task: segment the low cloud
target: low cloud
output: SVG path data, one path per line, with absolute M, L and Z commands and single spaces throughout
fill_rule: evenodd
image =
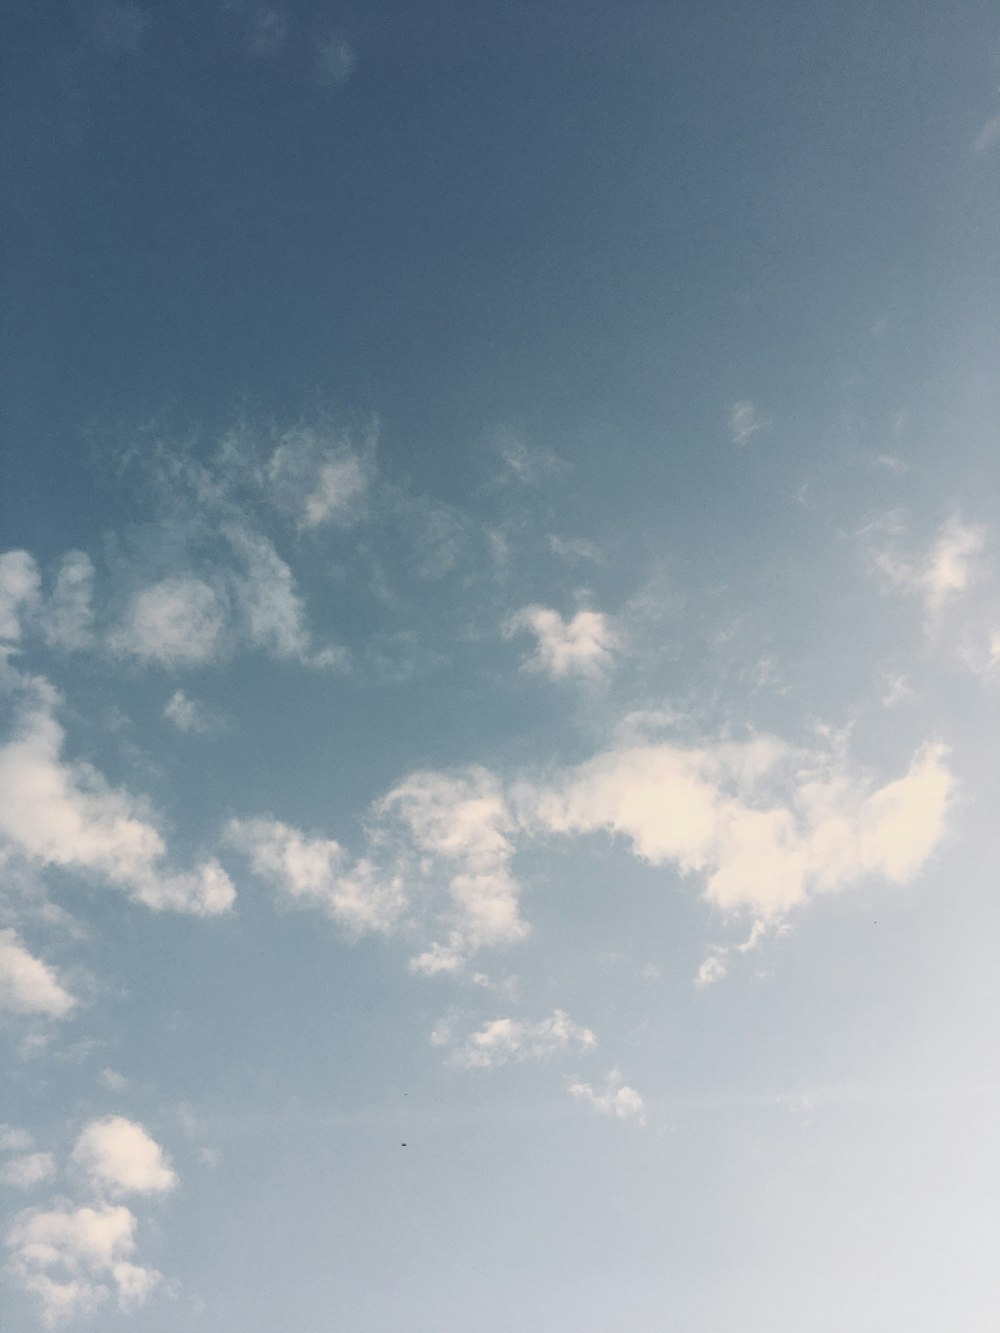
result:
M 600 1114 L 621 1119 L 634 1119 L 642 1123 L 645 1119 L 645 1109 L 642 1097 L 632 1088 L 624 1084 L 619 1069 L 612 1069 L 607 1076 L 603 1088 L 596 1090 L 589 1083 L 575 1082 L 570 1084 L 568 1090 L 572 1096 L 587 1104 Z
M 169 577 L 140 590 L 131 599 L 122 624 L 109 638 L 109 647 L 117 654 L 134 657 L 145 663 L 169 667 L 190 667 L 213 662 L 222 656 L 225 645 L 226 604 L 219 591 L 202 580 L 191 576 Z
M 46 1152 L 36 1152 L 14 1158 L 4 1163 L 0 1170 L 0 1181 L 9 1186 L 26 1192 L 51 1179 L 56 1175 L 56 1166 L 54 1154 Z
M 877 543 L 873 558 L 876 571 L 890 586 L 898 588 L 920 599 L 928 619 L 933 622 L 947 604 L 967 590 L 978 572 L 978 559 L 985 544 L 986 534 L 984 527 L 953 518 L 944 524 L 925 555 L 914 559 L 900 555 L 894 539 L 887 544 Z M 897 520 L 880 525 L 893 539 L 901 527 Z
M 211 858 L 185 873 L 170 869 L 164 839 L 150 818 L 147 803 L 123 789 L 110 786 L 92 765 L 62 758 L 64 734 L 55 716 L 56 694 L 48 687 L 29 690 L 30 699 L 19 708 L 11 735 L 0 746 L 0 843 L 36 866 L 60 867 L 87 874 L 126 892 L 132 899 L 156 910 L 170 910 L 208 916 L 227 911 L 235 899 L 234 887 L 218 862 Z
M 90 1316 L 113 1298 L 123 1313 L 141 1306 L 163 1280 L 157 1269 L 136 1263 L 138 1218 L 131 1208 L 118 1201 L 125 1196 L 152 1196 L 166 1194 L 178 1184 L 162 1150 L 141 1125 L 116 1115 L 88 1122 L 79 1135 L 71 1155 L 71 1173 L 79 1184 L 77 1200 L 55 1199 L 45 1207 L 27 1209 L 15 1217 L 4 1238 L 10 1255 L 9 1271 L 38 1302 L 43 1323 L 50 1328 L 69 1321 Z M 38 1153 L 18 1160 L 28 1181 L 19 1187 L 33 1187 L 50 1179 L 57 1171 L 53 1154 Z
M 43 1016 L 56 1019 L 66 1017 L 76 1006 L 76 1000 L 64 987 L 54 969 L 31 953 L 20 940 L 14 929 L 0 929 L 0 1010 L 21 1014 Z
M 550 1017 L 534 1022 L 506 1018 L 494 1019 L 456 1042 L 449 1024 L 440 1024 L 432 1035 L 432 1045 L 451 1047 L 447 1063 L 459 1067 L 491 1070 L 505 1064 L 547 1059 L 557 1053 L 572 1048 L 587 1050 L 593 1047 L 597 1040 L 593 1032 L 575 1023 L 564 1010 L 556 1009 Z
M 22 635 L 22 613 L 34 607 L 38 597 L 41 580 L 34 558 L 25 550 L 12 550 L 0 555 L 0 642 L 17 643 Z
M 619 639 L 608 618 L 600 612 L 581 610 L 569 621 L 564 620 L 556 610 L 531 604 L 521 609 L 508 620 L 503 633 L 508 637 L 525 630 L 535 636 L 537 647 L 535 654 L 525 662 L 525 668 L 559 680 L 573 676 L 594 679 L 606 672 L 612 666 Z
M 129 1194 L 152 1195 L 165 1193 L 175 1189 L 177 1179 L 161 1148 L 142 1126 L 121 1116 L 111 1115 L 91 1122 L 82 1130 L 72 1151 L 72 1161 L 81 1172 L 94 1194 L 118 1199 Z

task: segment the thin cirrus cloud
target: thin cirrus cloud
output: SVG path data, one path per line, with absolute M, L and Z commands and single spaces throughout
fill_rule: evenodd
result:
M 113 1297 L 121 1312 L 140 1307 L 164 1278 L 155 1268 L 136 1263 L 138 1217 L 121 1198 L 164 1195 L 174 1189 L 178 1181 L 162 1149 L 141 1124 L 113 1114 L 87 1123 L 80 1133 L 70 1155 L 71 1174 L 77 1183 L 77 1200 L 55 1199 L 46 1207 L 29 1208 L 15 1217 L 4 1238 L 10 1255 L 9 1271 L 38 1302 L 43 1323 L 49 1327 L 92 1315 Z M 57 1170 L 53 1154 L 33 1154 L 45 1161 L 34 1169 L 33 1185 L 49 1180 Z
M 147 814 L 146 803 L 124 789 L 111 787 L 94 767 L 62 758 L 64 735 L 55 713 L 59 698 L 53 690 L 34 683 L 18 707 L 11 735 L 0 746 L 0 845 L 38 867 L 60 867 L 83 874 L 126 892 L 130 898 L 158 911 L 163 909 L 210 917 L 229 910 L 236 896 L 230 878 L 213 857 L 182 873 L 171 868 L 164 839 Z
M 509 618 L 504 628 L 505 637 L 528 631 L 536 640 L 536 652 L 524 662 L 525 669 L 546 675 L 555 681 L 572 677 L 595 679 L 604 674 L 611 666 L 620 641 L 607 616 L 593 610 L 580 610 L 568 621 L 553 609 L 538 605 L 530 605 L 521 609 Z
M 756 406 L 751 400 L 741 400 L 732 404 L 728 411 L 728 421 L 730 436 L 733 444 L 742 447 L 755 435 L 770 428 L 772 423 L 769 419 L 761 415 Z

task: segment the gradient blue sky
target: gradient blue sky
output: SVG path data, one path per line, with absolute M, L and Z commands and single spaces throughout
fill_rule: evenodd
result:
M 5 13 L 0 591 L 0 1183 L 4 1328 L 293 1333 L 663 1333 L 995 1333 L 1000 1305 L 997 736 L 1000 693 L 998 164 L 1000 156 L 1000 20 L 994 5 L 353 4 L 11 0 Z

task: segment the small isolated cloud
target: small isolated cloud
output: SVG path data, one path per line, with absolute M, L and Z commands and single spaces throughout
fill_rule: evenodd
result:
M 100 1081 L 103 1086 L 117 1093 L 124 1091 L 128 1086 L 128 1081 L 126 1077 L 119 1072 L 109 1067 L 102 1070 L 100 1076 Z
M 37 600 L 40 586 L 40 578 L 35 561 L 27 551 L 13 550 L 0 555 L 0 642 L 16 643 L 20 640 L 22 632 L 21 613 L 33 607 Z
M 315 70 L 318 83 L 323 87 L 331 89 L 343 87 L 350 79 L 357 63 L 357 54 L 350 44 L 340 36 L 332 36 L 318 44 L 316 52 Z
M 928 617 L 935 618 L 947 603 L 967 590 L 977 572 L 977 558 L 985 545 L 986 533 L 983 526 L 968 524 L 954 517 L 944 524 L 926 554 L 920 559 L 910 560 L 900 556 L 894 544 L 875 551 L 874 567 L 889 583 L 920 598 Z M 888 525 L 891 531 L 898 531 L 898 523 Z
M 136 593 L 128 606 L 123 623 L 110 637 L 109 646 L 116 653 L 166 667 L 191 667 L 215 661 L 223 652 L 226 615 L 225 602 L 219 591 L 200 579 L 190 576 L 179 576 L 165 579 Z
M 975 139 L 973 145 L 973 151 L 978 154 L 985 153 L 996 147 L 1000 142 L 1000 115 L 996 115 L 985 123 Z
M 518 435 L 507 429 L 501 429 L 495 435 L 492 442 L 507 477 L 528 486 L 536 485 L 546 476 L 565 467 L 565 463 L 555 455 L 543 449 L 531 447 Z
M 350 864 L 339 843 L 331 839 L 313 838 L 279 821 L 267 819 L 232 820 L 227 828 L 226 840 L 248 857 L 255 874 L 269 882 L 290 900 L 304 906 L 318 907 L 352 932 L 385 931 L 395 922 L 406 900 L 399 876 L 389 874 L 383 879 L 371 863 L 363 860 Z
M 454 1045 L 448 1057 L 448 1063 L 463 1068 L 493 1069 L 505 1064 L 544 1059 L 572 1047 L 590 1050 L 597 1042 L 593 1032 L 574 1023 L 565 1011 L 556 1009 L 550 1017 L 533 1023 L 509 1018 L 493 1019 Z M 440 1046 L 452 1044 L 453 1036 L 448 1024 L 438 1026 L 432 1035 L 432 1044 Z
M 728 962 L 725 950 L 715 948 L 701 963 L 695 978 L 696 986 L 703 989 L 715 984 L 725 978 L 728 972 Z
M 728 422 L 731 440 L 736 446 L 744 446 L 757 433 L 769 429 L 772 424 L 770 420 L 760 415 L 754 403 L 748 399 L 733 403 L 728 412 Z
M 619 645 L 619 639 L 608 618 L 600 612 L 581 610 L 569 621 L 564 620 L 557 611 L 535 604 L 521 609 L 509 619 L 503 630 L 506 638 L 524 630 L 534 635 L 537 642 L 537 651 L 525 664 L 526 669 L 539 672 L 557 680 L 573 676 L 594 679 L 604 673 L 612 664 L 615 651 Z
M 57 1171 L 54 1155 L 48 1152 L 36 1152 L 17 1157 L 5 1162 L 0 1171 L 0 1182 L 20 1190 L 30 1190 L 52 1179 Z
M 141 1305 L 163 1278 L 158 1271 L 133 1263 L 137 1218 L 125 1205 L 104 1205 L 76 1207 L 63 1203 L 47 1210 L 33 1209 L 20 1214 L 6 1234 L 6 1244 L 11 1253 L 10 1268 L 28 1292 L 38 1300 L 44 1324 L 50 1328 L 69 1320 L 92 1315 L 114 1293 L 119 1309 L 126 1311 Z
M 589 1105 L 600 1114 L 621 1119 L 635 1119 L 642 1123 L 645 1118 L 645 1109 L 642 1097 L 632 1088 L 624 1084 L 619 1070 L 615 1067 L 607 1075 L 603 1088 L 596 1090 L 589 1083 L 575 1082 L 569 1085 L 570 1094 Z
M 198 703 L 187 696 L 183 690 L 177 689 L 170 698 L 164 707 L 162 715 L 183 733 L 203 733 L 211 730 L 211 722 L 207 711 Z
M 236 896 L 233 886 L 218 862 L 211 858 L 185 873 L 170 870 L 163 838 L 150 819 L 146 803 L 125 790 L 112 788 L 91 765 L 62 759 L 63 732 L 54 715 L 56 695 L 48 687 L 36 690 L 32 701 L 20 709 L 10 738 L 0 744 L 0 848 L 19 854 L 31 865 L 59 867 L 91 875 L 125 891 L 131 898 L 155 910 L 171 910 L 209 916 L 229 910 Z
M 51 646 L 75 650 L 89 647 L 93 641 L 93 597 L 95 570 L 90 557 L 82 551 L 71 551 L 64 556 L 57 573 L 54 586 L 44 608 L 44 632 L 46 640 Z
M 150 1195 L 167 1193 L 176 1187 L 177 1177 L 167 1162 L 162 1149 L 140 1124 L 115 1114 L 88 1123 L 80 1133 L 71 1154 L 73 1161 L 94 1193 L 102 1197 L 118 1198 L 129 1194 Z
M 577 537 L 562 537 L 549 533 L 547 540 L 550 552 L 558 558 L 572 563 L 585 562 L 600 564 L 604 563 L 604 555 L 598 546 L 588 539 Z
M 901 675 L 890 675 L 885 678 L 882 700 L 883 706 L 887 708 L 895 708 L 914 701 L 917 697 L 917 693 Z
M 0 1010 L 21 1014 L 60 1018 L 67 1016 L 76 1005 L 76 1000 L 64 987 L 54 969 L 32 954 L 20 940 L 14 930 L 9 928 L 0 930 Z

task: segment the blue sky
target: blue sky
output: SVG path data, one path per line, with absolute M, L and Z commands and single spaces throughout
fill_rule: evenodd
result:
M 500 1331 L 987 1333 L 995 1328 L 998 1177 L 996 735 L 1000 681 L 997 240 L 1000 30 L 993 7 L 594 4 L 329 6 L 242 1 L 12 3 L 6 12 L 2 485 L 0 496 L 0 948 L 2 1301 L 13 1329 Z

